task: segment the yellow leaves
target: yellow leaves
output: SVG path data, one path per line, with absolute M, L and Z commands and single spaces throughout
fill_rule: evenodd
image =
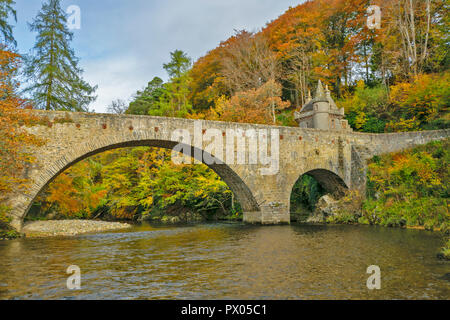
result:
M 405 103 L 408 99 L 410 94 L 413 87 L 414 86 L 410 83 L 406 82 L 401 82 L 403 83 L 399 83 L 396 85 L 391 87 L 391 91 L 390 95 L 393 102 L 401 105 Z
M 357 87 L 356 85 L 357 90 L 364 90 L 365 88 L 365 84 L 364 80 L 360 79 L 362 80 L 359 80 L 357 83 Z
M 450 98 L 450 72 L 447 71 L 441 74 L 421 74 L 415 77 L 412 82 L 405 82 L 394 85 L 391 89 L 391 103 L 401 109 L 405 113 L 412 115 L 417 122 L 427 122 L 439 117 L 448 113 L 448 102 Z
M 107 190 L 101 190 L 97 192 L 90 195 L 89 203 L 89 207 L 93 209 L 94 209 L 98 206 L 102 199 L 106 197 L 107 193 Z
M 111 208 L 111 214 L 117 218 L 120 219 L 132 219 L 134 216 L 137 210 L 137 208 L 135 207 L 130 207 L 123 206 L 119 207 L 115 207 Z
M 83 161 L 75 165 L 58 177 L 49 187 L 42 201 L 45 209 L 53 208 L 63 215 L 70 217 L 89 217 L 97 213 L 96 209 L 100 206 L 105 206 L 112 216 L 122 219 L 132 218 L 137 212 L 151 212 L 154 208 L 163 209 L 170 209 L 184 207 L 194 210 L 205 207 L 212 208 L 217 205 L 218 199 L 225 201 L 231 197 L 231 192 L 226 185 L 214 172 L 204 165 L 175 165 L 170 159 L 170 152 L 164 149 L 143 147 L 122 149 L 106 152 Z
M 367 118 L 365 113 L 363 112 L 359 112 L 361 113 L 358 113 L 355 119 L 355 125 L 356 129 L 359 129 L 363 127 L 367 121 Z
M 420 121 L 419 121 L 414 117 L 411 119 L 406 119 L 402 118 L 395 120 L 390 121 L 386 126 L 386 130 L 390 132 L 401 132 L 419 130 Z
M 200 197 L 205 198 L 207 195 L 203 193 L 203 191 L 199 189 L 200 190 L 195 191 L 194 194 L 195 197 Z

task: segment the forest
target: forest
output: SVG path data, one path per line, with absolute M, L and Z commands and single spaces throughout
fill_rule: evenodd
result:
M 234 35 L 194 62 L 184 50 L 176 50 L 168 54 L 167 61 L 162 67 L 167 73 L 168 80 L 150 76 L 146 88 L 138 88 L 131 101 L 121 100 L 112 101 L 108 109 L 110 113 L 162 116 L 296 126 L 293 115 L 305 102 L 309 92 L 314 91 L 318 80 L 328 85 L 339 107 L 343 107 L 350 125 L 356 131 L 377 133 L 444 129 L 449 127 L 450 84 L 449 59 L 449 2 L 444 0 L 310 0 L 291 8 L 256 32 L 237 30 Z M 29 219 L 101 218 L 106 219 L 147 219 L 173 222 L 212 219 L 240 219 L 242 212 L 232 193 L 221 179 L 205 165 L 175 165 L 170 161 L 170 153 L 162 149 L 141 147 L 115 150 L 96 155 L 77 164 L 59 176 L 41 195 L 32 208 Z M 30 108 L 79 112 L 92 112 L 88 107 L 96 98 L 96 86 L 86 82 L 71 43 L 73 35 L 66 25 L 66 15 L 59 0 L 45 0 L 38 15 L 28 24 L 36 39 L 32 54 L 21 55 L 17 51 L 12 26 L 9 21 L 16 16 L 14 0 L 0 0 L 1 69 L 0 130 L 0 201 L 19 180 L 26 164 L 33 161 L 24 151 L 24 146 L 43 143 L 20 130 L 20 126 L 35 121 L 24 111 Z M 360 202 L 359 211 L 365 213 L 354 221 L 354 216 L 342 221 L 390 225 L 425 226 L 429 228 L 448 228 L 449 215 L 448 206 L 448 141 L 424 149 L 373 159 L 369 172 L 368 199 Z M 294 188 L 293 207 L 312 210 L 323 192 L 314 179 L 301 178 Z M 367 7 L 377 4 L 382 10 L 381 29 L 369 29 L 367 25 Z M 0 227 L 7 229 L 6 206 L 0 204 Z M 28 86 L 23 90 L 18 81 L 19 76 L 27 79 Z M 422 217 L 418 206 L 435 215 Z

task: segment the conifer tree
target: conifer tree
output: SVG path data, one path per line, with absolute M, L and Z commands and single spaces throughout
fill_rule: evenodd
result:
M 12 0 L 0 0 L 0 32 L 2 36 L 2 44 L 8 44 L 12 43 L 13 45 L 17 44 L 13 36 L 13 27 L 9 24 L 8 20 L 11 15 L 16 22 L 17 20 L 16 12 L 13 6 L 16 2 Z
M 70 46 L 73 36 L 67 26 L 66 13 L 61 9 L 60 0 L 49 0 L 43 4 L 40 12 L 29 26 L 31 31 L 37 32 L 36 43 L 31 56 L 27 57 L 26 62 L 25 75 L 28 76 L 32 83 L 25 91 L 31 93 L 35 104 L 38 108 L 50 110 L 88 111 L 88 105 L 96 99 L 95 93 L 97 86 L 93 87 L 81 78 L 83 71 L 78 65 L 78 58 L 76 58 L 74 51 Z
M 163 66 L 170 77 L 169 82 L 164 85 L 165 91 L 160 99 L 159 108 L 162 113 L 164 113 L 159 115 L 178 117 L 184 117 L 193 109 L 188 99 L 190 78 L 189 73 L 191 65 L 191 60 L 186 53 L 180 50 L 176 50 L 170 53 L 171 57 L 171 61 Z
M 129 109 L 125 112 L 128 114 L 143 115 L 154 115 L 152 116 L 162 115 L 159 104 L 161 99 L 165 93 L 164 83 L 162 79 L 158 77 L 154 77 L 148 84 L 145 89 L 136 93 L 133 100 L 129 105 Z

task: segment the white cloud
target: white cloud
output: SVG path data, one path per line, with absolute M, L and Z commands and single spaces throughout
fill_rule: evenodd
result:
M 129 101 L 133 94 L 144 87 L 149 80 L 144 68 L 142 68 L 142 64 L 133 55 L 128 56 L 121 56 L 91 60 L 89 60 L 83 64 L 83 68 L 89 71 L 84 74 L 85 80 L 92 84 L 98 84 L 98 89 L 96 93 L 98 96 L 97 100 L 89 108 L 93 109 L 97 112 L 106 112 L 108 106 L 113 100 L 120 99 Z
M 291 6 L 298 5 L 302 0 L 143 0 L 101 0 L 97 1 L 87 0 L 62 0 L 63 9 L 74 3 L 81 8 L 81 30 L 76 30 L 73 45 L 77 56 L 81 59 L 80 63 L 84 71 L 84 78 L 92 85 L 98 84 L 98 100 L 89 107 L 103 113 L 111 101 L 119 98 L 126 100 L 138 90 L 142 89 L 154 76 L 166 77 L 162 64 L 168 62 L 170 52 L 176 49 L 184 50 L 195 60 L 232 35 L 234 29 L 245 29 L 253 31 L 262 28 L 269 21 L 275 19 Z M 16 0 L 19 19 L 16 34 L 21 52 L 28 52 L 33 45 L 34 35 L 31 37 L 26 25 L 36 14 L 40 6 L 33 1 L 33 6 L 28 5 L 30 0 Z

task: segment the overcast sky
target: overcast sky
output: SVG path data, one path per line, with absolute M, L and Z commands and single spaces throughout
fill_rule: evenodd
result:
M 75 4 L 81 8 L 81 30 L 74 30 L 74 40 L 72 44 L 84 70 L 84 78 L 92 85 L 98 85 L 98 100 L 89 107 L 103 113 L 112 100 L 121 99 L 128 101 L 135 92 L 141 89 L 155 76 L 168 79 L 161 65 L 168 62 L 170 52 L 180 48 L 195 60 L 205 54 L 233 34 L 233 30 L 246 29 L 252 31 L 260 30 L 268 22 L 275 19 L 289 8 L 298 5 L 303 0 L 62 0 L 63 9 Z M 27 22 L 31 22 L 41 7 L 43 0 L 16 0 L 18 19 L 14 32 L 21 53 L 29 53 L 34 44 L 36 34 L 29 32 Z

